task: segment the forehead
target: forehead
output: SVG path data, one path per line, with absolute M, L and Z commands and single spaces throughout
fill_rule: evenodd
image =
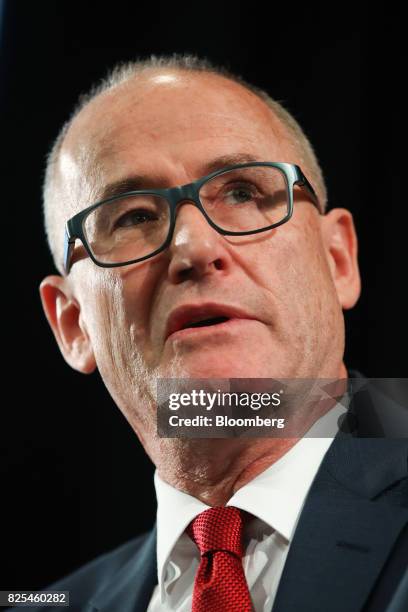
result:
M 238 84 L 216 75 L 168 71 L 152 71 L 145 75 L 131 80 L 97 97 L 83 109 L 74 121 L 66 137 L 62 150 L 60 168 L 64 181 L 84 182 L 85 176 L 94 194 L 109 181 L 124 179 L 131 174 L 164 175 L 183 175 L 180 181 L 189 181 L 202 175 L 201 169 L 215 158 L 246 154 L 260 160 L 296 162 L 294 148 L 288 139 L 284 128 L 271 109 L 254 94 Z

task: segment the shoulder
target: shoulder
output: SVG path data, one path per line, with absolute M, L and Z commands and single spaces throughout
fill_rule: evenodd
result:
M 65 590 L 72 590 L 83 593 L 85 598 L 92 596 L 103 584 L 112 579 L 117 572 L 121 570 L 128 560 L 135 557 L 150 533 L 145 533 L 131 540 L 112 550 L 97 557 L 51 585 L 46 589 Z
M 91 600 L 105 585 L 110 583 L 123 569 L 130 560 L 136 559 L 147 539 L 152 532 L 147 532 L 92 560 L 68 575 L 49 585 L 37 590 L 40 591 L 69 591 L 70 597 L 70 609 L 82 610 L 85 603 Z M 41 607 L 31 608 L 32 612 L 49 612 L 60 610 L 60 608 Z

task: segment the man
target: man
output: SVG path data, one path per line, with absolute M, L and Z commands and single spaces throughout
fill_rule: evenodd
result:
M 137 63 L 117 70 L 81 104 L 60 135 L 49 158 L 45 187 L 45 217 L 50 246 L 60 275 L 48 276 L 41 284 L 42 305 L 63 355 L 70 366 L 86 374 L 98 368 L 106 385 L 157 468 L 155 482 L 158 499 L 157 529 L 88 564 L 53 587 L 69 591 L 73 610 L 237 610 L 311 611 L 380 609 L 401 604 L 404 571 L 407 515 L 407 447 L 405 441 L 383 447 L 385 441 L 345 437 L 306 439 L 301 437 L 167 438 L 157 436 L 156 380 L 170 378 L 345 379 L 343 310 L 354 307 L 360 292 L 356 237 L 351 213 L 343 208 L 327 212 L 325 183 L 312 148 L 292 116 L 262 92 L 194 57 L 172 57 Z M 299 406 L 297 428 L 304 433 L 312 424 L 308 410 Z M 64 253 L 61 230 L 68 221 Z M 213 535 L 218 545 L 205 543 Z

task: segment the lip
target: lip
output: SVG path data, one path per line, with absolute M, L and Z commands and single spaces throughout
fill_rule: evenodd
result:
M 256 319 L 253 315 L 239 308 L 226 304 L 209 302 L 198 304 L 187 304 L 178 307 L 171 312 L 167 322 L 165 334 L 165 341 L 174 334 L 184 332 L 209 332 L 213 326 L 209 326 L 185 328 L 183 327 L 188 323 L 214 317 L 227 317 L 228 321 L 217 324 L 216 328 L 226 326 L 234 320 L 241 319 Z

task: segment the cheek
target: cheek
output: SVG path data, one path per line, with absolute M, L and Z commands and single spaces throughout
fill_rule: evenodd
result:
M 79 282 L 79 289 L 82 318 L 91 341 L 96 360 L 100 370 L 104 361 L 111 361 L 117 357 L 117 348 L 116 344 L 125 319 L 124 314 L 123 292 L 119 278 L 109 269 L 93 269 L 90 274 L 83 275 Z
M 293 232 L 282 251 L 282 266 L 286 263 L 286 274 L 288 281 L 288 291 L 294 303 L 301 304 L 305 310 L 304 316 L 306 320 L 320 318 L 324 311 L 330 310 L 333 304 L 338 302 L 319 229 L 314 223 L 306 222 L 300 227 L 294 223 Z
M 129 266 L 125 268 L 116 270 L 102 269 L 95 274 L 94 270 L 89 280 L 85 279 L 81 286 L 81 293 L 84 297 L 81 306 L 99 368 L 103 365 L 110 367 L 122 365 L 124 368 L 134 356 L 135 352 L 144 352 L 147 348 L 151 300 L 156 286 L 154 266 L 150 265 L 143 266 Z
M 316 287 L 327 283 L 331 278 L 319 229 L 314 222 L 310 222 L 307 217 L 301 224 L 298 220 L 276 229 L 274 234 L 268 239 L 257 245 L 253 245 L 251 261 L 254 272 L 266 286 L 287 289 L 293 285 L 297 287 L 308 286 L 310 291 Z M 297 300 L 308 295 L 302 296 L 297 289 L 296 294 Z
M 246 264 L 247 272 L 258 286 L 262 286 L 271 297 L 279 312 L 281 319 L 281 327 L 290 332 L 290 323 L 294 326 L 293 332 L 317 323 L 325 316 L 327 321 L 332 320 L 333 311 L 340 308 L 326 257 L 318 223 L 312 214 L 293 218 L 290 223 L 276 230 L 270 238 L 257 246 L 253 245 L 250 265 Z
M 85 301 L 85 317 L 88 324 L 89 331 L 96 358 L 99 364 L 107 355 L 113 358 L 116 351 L 114 348 L 116 337 L 122 326 L 123 314 L 123 307 L 120 292 L 120 288 L 108 272 L 108 275 L 96 275 L 94 280 L 91 285 L 87 287 L 87 291 Z

